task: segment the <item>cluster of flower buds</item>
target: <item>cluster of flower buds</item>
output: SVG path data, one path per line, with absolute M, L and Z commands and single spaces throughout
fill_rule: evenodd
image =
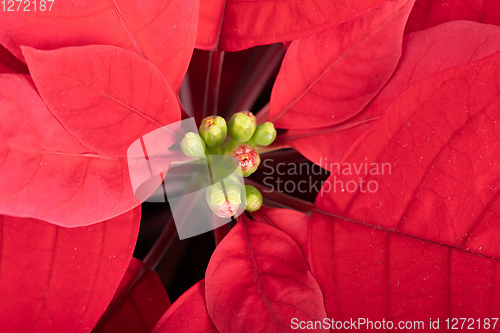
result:
M 276 131 L 272 122 L 267 122 L 257 126 L 256 117 L 249 111 L 243 111 L 233 115 L 228 124 L 221 116 L 210 116 L 204 119 L 199 128 L 199 134 L 190 132 L 185 135 L 180 144 L 183 153 L 192 157 L 203 157 L 209 155 L 224 155 L 234 157 L 241 168 L 243 176 L 247 177 L 256 171 L 260 163 L 260 157 L 256 148 L 270 145 L 276 138 Z M 220 217 L 232 217 L 241 205 L 245 205 L 247 211 L 256 211 L 262 206 L 262 195 L 255 187 L 248 185 L 244 187 L 246 202 L 242 202 L 242 187 L 236 186 L 230 182 L 224 181 L 225 186 L 219 182 L 207 188 L 206 195 L 207 202 L 213 212 Z

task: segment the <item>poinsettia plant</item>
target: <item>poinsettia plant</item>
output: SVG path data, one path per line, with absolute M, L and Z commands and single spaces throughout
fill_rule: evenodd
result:
M 35 2 L 7 1 L 0 9 L 0 321 L 1 332 L 266 332 L 355 330 L 452 331 L 457 330 L 500 331 L 500 147 L 500 3 L 495 0 L 470 1 L 412 0 L 255 1 L 175 0 L 141 2 L 56 0 Z M 213 246 L 205 234 L 180 242 L 170 207 L 160 203 L 144 203 L 131 184 L 129 147 L 153 131 L 193 116 L 199 127 L 207 117 L 217 115 L 229 121 L 235 113 L 247 110 L 254 112 L 257 124 L 270 123 L 279 131 L 274 143 L 256 148 L 261 164 L 244 182 L 260 191 L 264 206 L 248 211 L 213 231 Z M 161 176 L 168 175 L 169 166 L 183 157 L 158 144 L 153 152 L 161 163 Z

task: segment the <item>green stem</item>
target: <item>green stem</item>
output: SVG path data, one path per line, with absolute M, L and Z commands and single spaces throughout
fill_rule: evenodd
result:
M 214 238 L 215 242 L 216 247 L 228 233 L 229 232 L 229 228 L 227 224 L 226 224 L 222 226 L 213 230 L 213 231 Z M 210 180 L 211 180 L 211 184 L 214 184 L 214 180 L 211 167 L 210 160 L 208 155 L 206 155 L 206 159 L 209 172 Z M 228 196 L 223 180 L 220 180 L 219 182 L 221 186 L 226 200 L 229 200 Z M 234 217 L 231 217 L 231 219 L 234 223 Z M 214 223 L 215 225 L 215 220 Z

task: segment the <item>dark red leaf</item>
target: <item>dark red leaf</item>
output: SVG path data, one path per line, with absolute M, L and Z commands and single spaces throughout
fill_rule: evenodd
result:
M 291 145 L 309 159 L 320 165 L 328 168 L 331 163 L 338 162 L 361 134 L 367 130 L 405 91 L 418 82 L 436 72 L 488 56 L 500 50 L 500 27 L 464 21 L 457 21 L 443 24 L 433 28 L 405 35 L 402 56 L 397 68 L 392 77 L 380 92 L 360 114 L 342 124 L 332 126 L 320 129 L 304 130 L 292 130 L 278 138 L 277 143 Z
M 440 25 L 436 27 L 422 31 L 405 35 L 403 43 L 403 54 L 400 62 L 392 78 L 383 89 L 363 112 L 365 119 L 383 114 L 406 90 L 425 78 L 439 71 L 483 58 L 491 55 L 500 50 L 500 27 L 465 21 L 455 21 Z
M 7 215 L 39 218 L 63 226 L 76 226 L 87 225 L 117 216 L 140 204 L 134 195 L 129 176 L 126 158 L 114 158 L 96 153 L 81 144 L 62 127 L 60 123 L 47 108 L 37 93 L 31 79 L 21 75 L 0 75 L 0 137 L 2 138 L 0 146 L 0 212 Z
M 141 333 L 150 333 L 153 329 L 160 318 L 170 305 L 169 299 L 164 287 L 155 271 L 149 270 L 142 272 L 145 269 L 139 260 L 133 258 L 108 309 L 113 309 L 101 324 L 98 329 L 94 329 L 94 333 L 100 332 Z M 140 281 L 129 290 L 130 286 L 141 273 Z
M 360 112 L 378 92 L 390 77 L 396 66 L 401 54 L 401 44 L 405 23 L 414 0 L 398 0 L 391 1 L 359 18 L 305 39 L 293 41 L 287 51 L 271 95 L 269 120 L 274 122 L 277 127 L 298 129 L 322 127 L 340 123 Z
M 193 286 L 174 302 L 158 322 L 153 332 L 156 333 L 168 333 L 172 332 L 181 333 L 218 333 L 218 331 L 212 322 L 207 312 L 205 302 L 205 280 L 201 280 Z
M 40 7 L 35 13 L 33 5 L 29 12 L 21 11 L 15 12 L 0 11 L 0 20 L 5 28 L 0 31 L 0 44 L 2 44 L 20 59 L 24 59 L 20 49 L 22 45 L 47 50 L 70 46 L 80 46 L 92 44 L 114 45 L 133 51 L 149 60 L 156 65 L 176 91 L 181 83 L 192 53 L 196 36 L 199 4 L 197 0 L 186 0 L 152 1 L 137 3 L 120 0 L 95 0 L 82 2 L 75 0 L 70 1 L 52 2 L 51 10 L 40 11 Z
M 66 228 L 38 220 L 4 216 L 0 216 L 0 233 L 1 237 L 0 260 L 0 326 L 4 332 L 90 332 L 110 302 L 131 258 L 139 228 L 140 216 L 140 207 L 107 221 L 86 227 Z
M 323 297 L 315 281 L 310 274 L 308 265 L 300 249 L 292 239 L 281 231 L 262 223 L 253 222 L 245 219 L 237 224 L 217 247 L 206 270 L 206 302 L 209 315 L 220 332 L 244 332 L 249 331 L 292 332 L 291 324 L 293 317 L 302 320 L 321 320 L 326 317 L 323 305 Z
M 0 73 L 13 73 L 28 74 L 28 70 L 25 64 L 19 60 L 0 44 Z
M 452 247 L 405 235 L 397 231 L 389 231 L 321 214 L 314 213 L 309 223 L 310 259 L 312 272 L 323 290 L 328 317 L 338 321 L 362 318 L 366 318 L 373 322 L 378 321 L 393 321 L 396 329 L 398 321 L 423 321 L 425 326 L 420 330 L 402 330 L 408 332 L 412 331 L 433 332 L 449 332 L 444 321 L 447 318 L 480 318 L 482 327 L 484 318 L 498 317 L 500 310 L 500 269 L 498 263 L 498 256 L 494 259 Z M 429 320 L 441 319 L 440 330 L 430 330 Z M 373 327 L 362 326 L 357 328 L 362 332 L 375 332 Z
M 500 2 L 496 0 L 416 0 L 415 4 L 409 17 L 406 32 L 412 32 L 429 28 L 448 21 L 459 20 L 464 20 L 475 21 L 484 23 L 500 25 Z
M 218 114 L 228 119 L 236 112 L 250 109 L 267 82 L 270 81 L 269 76 L 278 70 L 284 51 L 279 45 L 256 47 L 238 52 L 229 52 L 224 54 L 219 90 L 219 96 L 217 108 Z M 191 115 L 203 114 L 204 100 L 195 96 L 203 96 L 207 75 L 207 65 L 209 58 L 209 51 L 195 50 L 187 75 L 186 83 L 180 93 L 180 98 L 186 111 Z
M 200 18 L 196 43 L 196 47 L 205 50 L 211 50 L 218 48 L 227 51 L 237 51 L 255 46 L 288 41 L 308 36 L 360 16 L 388 1 L 386 0 L 340 0 L 333 2 L 327 2 L 308 0 L 288 1 L 280 0 L 269 2 L 265 1 L 211 0 L 201 0 L 200 5 Z
M 69 132 L 77 137 L 79 141 L 94 151 L 108 155 L 124 157 L 130 145 L 141 136 L 170 123 L 180 120 L 180 112 L 177 99 L 170 87 L 161 74 L 151 63 L 132 52 L 112 46 L 85 46 L 59 49 L 52 51 L 39 51 L 29 48 L 24 48 L 24 52 L 31 74 L 39 92 L 51 111 Z
M 500 171 L 498 138 L 500 126 L 496 120 L 500 106 L 500 52 L 490 57 L 440 72 L 420 82 L 401 96 L 375 125 L 362 136 L 339 163 L 317 200 L 318 209 L 325 211 L 312 216 L 309 232 L 310 260 L 313 273 L 325 294 L 328 315 L 343 318 L 355 316 L 401 320 L 427 320 L 431 317 L 499 317 L 500 279 L 498 261 L 500 257 L 500 208 L 499 193 Z

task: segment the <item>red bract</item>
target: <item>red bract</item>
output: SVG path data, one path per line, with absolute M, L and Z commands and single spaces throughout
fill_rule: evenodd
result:
M 98 325 L 94 328 L 93 332 L 149 333 L 163 314 L 170 306 L 170 302 L 165 290 L 156 272 L 149 269 L 145 269 L 140 261 L 133 258 L 129 266 L 106 313 L 102 317 Z
M 410 15 L 406 29 L 407 33 L 432 27 L 448 21 L 457 20 L 467 20 L 480 22 L 490 24 L 500 24 L 500 2 L 493 0 L 454 0 L 450 1 L 440 0 L 416 0 L 415 5 Z
M 353 147 L 330 177 L 317 201 L 317 206 L 327 214 L 313 214 L 309 227 L 310 260 L 313 274 L 323 288 L 328 315 L 345 319 L 354 315 L 372 318 L 427 320 L 430 316 L 444 318 L 469 316 L 486 317 L 498 312 L 499 282 L 497 263 L 499 256 L 498 188 L 491 186 L 500 180 L 500 168 L 498 162 L 499 147 L 494 142 L 499 129 L 495 117 L 499 108 L 498 94 L 500 53 L 485 59 L 439 73 L 419 83 L 402 96 L 391 108 Z M 350 174 L 344 168 L 359 166 L 369 160 L 368 173 L 364 166 Z M 375 167 L 383 167 L 387 162 L 393 171 L 383 174 L 383 169 L 374 172 Z M 364 189 L 351 190 L 360 178 L 365 181 Z M 372 192 L 374 186 L 378 187 L 377 192 Z
M 9 75 L 0 75 L 1 96 L 0 131 L 3 140 L 0 149 L 2 160 L 1 168 L 0 191 L 1 196 L 0 209 L 3 214 L 18 216 L 33 217 L 46 220 L 62 226 L 75 226 L 92 224 L 118 215 L 140 204 L 134 197 L 130 182 L 125 158 L 104 157 L 84 146 L 62 126 L 58 119 L 53 116 L 37 93 L 31 80 L 25 76 L 13 74 Z
M 449 332 L 444 321 L 447 318 L 480 318 L 497 317 L 500 306 L 498 255 L 494 258 L 479 255 L 472 251 L 468 251 L 405 235 L 397 231 L 389 231 L 321 214 L 316 214 L 311 218 L 309 231 L 311 264 L 312 271 L 324 293 L 326 309 L 329 317 L 341 321 L 357 318 L 368 318 L 372 321 L 393 320 L 395 328 L 399 321 L 423 321 L 425 326 L 420 331 L 429 333 L 429 320 L 441 319 L 439 332 Z M 374 332 L 364 326 L 360 331 L 365 332 Z
M 302 251 L 306 260 L 308 260 L 307 230 L 308 216 L 300 212 L 280 209 L 264 209 L 255 214 L 258 216 L 257 222 L 263 222 L 282 231 L 289 236 L 295 241 Z
M 319 129 L 291 130 L 277 140 L 276 145 L 291 145 L 309 159 L 331 171 L 331 163 L 339 161 L 359 136 L 369 128 L 392 104 L 401 95 L 414 84 L 436 72 L 488 56 L 500 50 L 500 30 L 498 26 L 487 25 L 465 21 L 455 21 L 446 23 L 431 29 L 405 35 L 403 42 L 402 56 L 398 65 L 391 78 L 377 96 L 356 116 L 340 124 Z
M 177 99 L 168 84 L 155 67 L 132 52 L 109 46 L 89 46 L 60 49 L 55 51 L 37 51 L 29 48 L 25 49 L 31 74 L 45 102 L 37 94 L 29 80 L 18 76 L 6 76 L 3 81 L 5 105 L 4 119 L 2 129 L 6 144 L 1 150 L 6 159 L 3 164 L 5 177 L 1 189 L 6 196 L 1 205 L 3 214 L 34 217 L 65 226 L 75 226 L 92 224 L 115 216 L 133 208 L 140 203 L 135 197 L 131 186 L 126 157 L 128 146 L 144 134 L 179 119 L 180 115 Z M 49 195 L 32 196 L 42 192 Z M 165 170 L 171 159 L 167 157 Z
M 0 308 L 2 312 L 0 323 L 3 332 L 24 332 L 28 331 L 45 332 L 90 332 L 108 305 L 126 269 L 134 248 L 139 227 L 140 217 L 140 209 L 136 209 L 112 219 L 87 227 L 65 228 L 37 220 L 5 216 L 0 216 L 0 234 L 2 240 L 0 254 Z
M 0 30 L 0 43 L 20 59 L 24 60 L 20 46 L 29 46 L 42 50 L 49 50 L 62 47 L 95 44 L 104 44 L 117 46 L 133 51 L 152 62 L 165 76 L 175 91 L 179 88 L 193 50 L 197 25 L 198 2 L 194 0 L 182 1 L 173 0 L 148 2 L 147 6 L 137 6 L 127 1 L 113 0 L 114 1 L 96 0 L 83 2 L 71 0 L 58 3 L 52 2 L 52 7 L 50 11 L 22 11 L 9 12 L 4 10 L 0 11 L 0 20 L 7 29 Z
M 66 129 L 90 149 L 98 153 L 114 157 L 125 157 L 129 146 L 138 138 L 167 124 L 180 120 L 180 114 L 178 102 L 172 90 L 159 71 L 151 63 L 132 52 L 110 46 L 86 46 L 47 51 L 38 51 L 25 47 L 24 52 L 31 75 L 41 96 L 51 111 Z
M 316 282 L 309 272 L 309 268 L 300 249 L 291 238 L 279 230 L 266 225 L 246 220 L 239 223 L 217 248 L 212 257 L 206 272 L 206 302 L 209 315 L 220 332 L 231 332 L 252 330 L 257 331 L 290 331 L 290 323 L 293 318 L 304 318 L 304 320 L 321 320 L 326 317 L 322 294 Z
M 214 0 L 200 0 L 200 17 L 196 47 L 206 50 L 220 49 L 227 51 L 236 51 L 255 46 L 287 41 L 305 37 L 333 26 L 353 19 L 387 2 L 387 0 L 345 0 L 330 2 L 303 0 L 293 2 L 281 0 L 271 2 L 259 1 L 251 1 L 245 2 L 233 0 L 228 1 Z
M 0 44 L 0 73 L 17 73 L 28 74 L 28 71 L 26 65 L 16 58 L 6 49 Z
M 400 57 L 402 33 L 413 1 L 399 0 L 389 2 L 360 18 L 304 39 L 292 42 L 286 54 L 271 97 L 269 120 L 274 122 L 278 128 L 315 128 L 340 123 L 361 111 L 383 86 L 392 73 Z
M 500 58 L 500 52 L 490 57 L 441 72 L 419 83 L 397 100 L 386 114 L 366 133 L 357 142 L 334 170 L 317 202 L 320 208 L 347 218 L 386 228 L 394 229 L 418 237 L 458 247 L 469 248 L 468 242 L 475 242 L 476 227 L 480 230 L 486 225 L 493 228 L 497 191 L 495 184 L 499 181 L 500 170 L 497 158 L 499 151 L 496 138 L 499 129 L 495 119 L 500 101 L 497 97 L 499 89 L 499 72 L 497 68 Z M 491 231 L 488 242 L 473 250 L 485 255 L 498 256 L 494 248 L 499 236 Z M 359 184 L 359 178 L 366 182 L 363 190 Z
M 172 305 L 158 322 L 153 332 L 158 333 L 178 332 L 181 333 L 195 333 L 199 332 L 210 333 L 215 333 L 219 332 L 216 328 L 208 315 L 205 304 L 205 281 L 201 280 L 187 291 Z

